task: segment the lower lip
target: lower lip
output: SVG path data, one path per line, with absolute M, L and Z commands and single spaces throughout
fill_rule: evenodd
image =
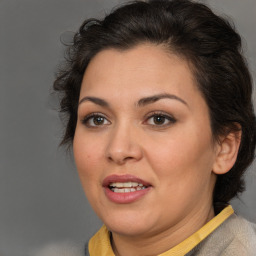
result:
M 108 199 L 113 202 L 116 203 L 121 204 L 125 204 L 134 202 L 138 200 L 144 196 L 150 191 L 151 187 L 148 187 L 144 189 L 132 192 L 122 193 L 113 192 L 112 190 L 107 187 L 105 187 L 105 193 Z

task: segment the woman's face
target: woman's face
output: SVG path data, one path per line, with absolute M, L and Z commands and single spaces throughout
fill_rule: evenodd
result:
M 213 143 L 207 104 L 197 88 L 195 80 L 187 62 L 176 55 L 168 53 L 159 46 L 148 45 L 144 44 L 125 51 L 119 51 L 115 49 L 103 50 L 92 59 L 84 75 L 80 95 L 78 110 L 78 118 L 73 145 L 75 160 L 83 188 L 94 210 L 111 231 L 115 234 L 138 236 L 151 235 L 171 229 L 175 230 L 186 225 L 194 225 L 204 213 L 206 219 L 212 210 L 212 195 L 215 182 L 215 176 L 212 171 L 216 158 L 216 149 Z

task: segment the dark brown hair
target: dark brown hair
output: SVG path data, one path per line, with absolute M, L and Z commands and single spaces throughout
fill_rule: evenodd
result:
M 254 158 L 255 142 L 255 117 L 252 102 L 252 81 L 246 62 L 241 53 L 241 38 L 232 25 L 226 20 L 216 15 L 205 5 L 188 0 L 157 0 L 153 1 L 136 1 L 128 3 L 114 10 L 102 20 L 94 19 L 86 20 L 75 35 L 73 43 L 68 50 L 68 56 L 65 69 L 59 72 L 54 83 L 54 90 L 61 94 L 60 111 L 66 115 L 67 122 L 62 144 L 72 145 L 77 121 L 77 111 L 80 89 L 83 76 L 89 62 L 96 54 L 104 49 L 111 48 L 126 50 L 143 43 L 160 44 L 165 46 L 169 50 L 187 59 L 191 64 L 199 88 L 209 108 L 213 138 L 217 140 L 219 136 L 231 131 L 242 130 L 241 143 L 236 163 L 228 173 L 218 176 L 214 192 L 214 203 L 221 202 L 226 203 L 244 189 L 243 174 Z

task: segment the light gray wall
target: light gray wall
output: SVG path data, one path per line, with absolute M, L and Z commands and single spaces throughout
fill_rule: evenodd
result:
M 86 241 L 100 225 L 100 221 L 96 218 L 83 194 L 72 159 L 63 150 L 58 148 L 62 127 L 55 110 L 56 102 L 50 93 L 55 71 L 59 62 L 63 59 L 63 48 L 60 42 L 60 35 L 66 31 L 75 31 L 85 18 L 103 16 L 105 11 L 122 1 L 108 0 L 0 0 L 0 208 L 0 256 L 25 256 L 30 249 L 40 247 L 47 243 L 67 240 L 80 241 Z M 238 29 L 246 41 L 245 50 L 255 80 L 256 54 L 256 0 L 209 0 L 208 3 L 214 7 L 217 12 L 224 13 L 234 18 Z M 234 200 L 234 205 L 237 211 L 251 220 L 256 222 L 256 175 L 255 168 L 251 168 L 247 178 L 248 188 L 242 197 L 242 201 Z

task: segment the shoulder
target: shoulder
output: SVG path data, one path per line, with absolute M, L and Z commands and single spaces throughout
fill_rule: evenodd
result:
M 255 255 L 256 247 L 256 224 L 252 223 L 241 217 L 236 215 L 233 215 L 230 220 L 226 225 L 226 229 L 232 234 L 233 239 L 229 247 L 231 248 L 238 249 L 238 247 L 243 248 L 248 253 L 252 253 L 247 255 Z
M 193 255 L 201 256 L 202 255 L 215 256 L 219 255 L 228 256 L 238 256 L 242 255 L 251 256 L 255 255 L 256 249 L 256 224 L 252 223 L 241 217 L 234 214 L 224 222 L 211 234 L 195 248 Z

